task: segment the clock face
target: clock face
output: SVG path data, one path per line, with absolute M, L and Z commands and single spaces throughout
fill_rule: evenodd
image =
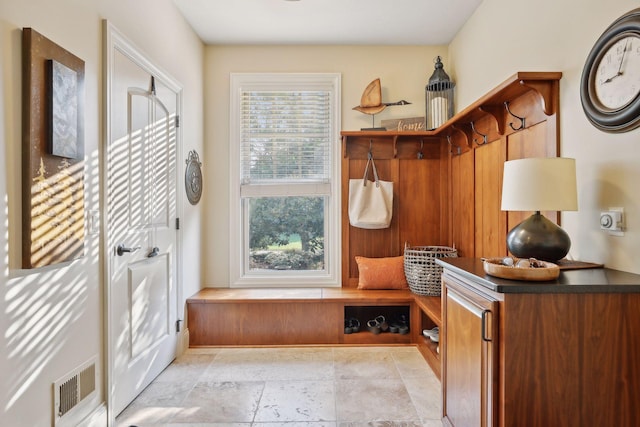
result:
M 602 131 L 616 133 L 629 131 L 640 127 L 640 7 L 625 14 L 613 22 L 596 41 L 594 45 L 586 59 L 580 82 L 580 96 L 583 109 L 587 118 L 594 126 Z
M 605 110 L 613 111 L 625 107 L 635 99 L 640 92 L 640 37 L 635 35 L 628 35 L 612 40 L 610 46 L 603 48 L 603 53 L 599 59 L 593 81 L 596 98 Z

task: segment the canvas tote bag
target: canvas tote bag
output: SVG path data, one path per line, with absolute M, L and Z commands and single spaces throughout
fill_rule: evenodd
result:
M 348 211 L 350 224 L 355 227 L 367 229 L 377 229 L 388 228 L 392 219 L 393 203 L 393 182 L 389 182 L 380 180 L 377 171 L 372 155 L 369 153 L 364 173 L 363 179 L 349 179 L 349 194 Z M 370 164 L 373 171 L 374 181 L 368 181 L 368 173 Z

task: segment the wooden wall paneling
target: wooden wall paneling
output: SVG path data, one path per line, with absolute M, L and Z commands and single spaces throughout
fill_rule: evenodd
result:
M 475 170 L 475 150 L 470 150 L 458 155 L 451 156 L 451 211 L 452 225 L 451 223 L 452 244 L 458 251 L 458 256 L 463 257 L 475 257 L 475 194 L 474 190 Z
M 351 228 L 349 221 L 348 212 L 349 179 L 351 172 L 348 151 L 349 146 L 347 136 L 342 136 L 342 149 L 343 155 L 341 161 L 341 247 L 342 251 L 341 256 L 341 280 L 343 288 L 349 286 L 351 264 L 350 255 L 350 239 L 349 239 Z
M 398 250 L 399 204 L 398 196 L 399 186 L 397 182 L 397 160 L 392 159 L 376 158 L 374 152 L 374 160 L 381 180 L 394 182 L 394 191 L 393 214 L 390 226 L 384 229 L 376 229 L 372 230 L 359 228 L 348 225 L 349 255 L 349 279 L 347 286 L 357 286 L 358 271 L 355 256 L 374 257 L 381 257 L 396 256 L 400 254 Z M 350 179 L 361 179 L 366 165 L 366 159 L 350 159 Z M 348 209 L 348 200 L 344 209 Z M 387 147 L 392 146 L 387 143 Z M 349 224 L 347 215 L 347 224 Z M 370 179 L 373 179 L 371 174 Z
M 394 214 L 389 229 L 367 230 L 354 227 L 349 224 L 348 207 L 349 179 L 362 179 L 366 165 L 368 153 L 371 150 L 380 179 L 387 181 L 393 181 L 396 174 L 394 170 L 395 144 L 395 138 L 384 138 L 377 135 L 343 138 L 342 185 L 342 248 L 343 252 L 342 259 L 342 287 L 357 287 L 358 271 L 354 256 L 379 257 L 397 255 L 396 251 L 398 238 L 397 234 L 398 220 L 396 213 L 398 209 L 397 190 L 394 184 Z M 369 170 L 369 179 L 373 180 L 373 172 Z
M 503 256 L 507 254 L 506 245 L 506 214 L 500 210 L 501 204 L 502 172 L 506 154 L 505 145 L 501 139 L 475 148 L 475 257 L 492 257 Z
M 342 164 L 343 216 L 343 287 L 357 287 L 358 271 L 354 256 L 377 257 L 397 256 L 402 254 L 405 242 L 415 245 L 420 244 L 445 244 L 447 240 L 447 229 L 442 227 L 442 218 L 445 213 L 442 208 L 443 195 L 441 191 L 446 185 L 448 166 L 443 167 L 441 138 L 433 138 L 423 133 L 391 134 L 386 132 L 377 134 L 358 134 L 343 137 L 343 150 L 344 156 Z M 382 180 L 394 182 L 394 210 L 390 228 L 376 230 L 360 229 L 350 225 L 348 219 L 348 180 L 362 178 L 370 146 L 379 175 Z
M 441 219 L 445 214 L 442 209 L 441 202 L 442 198 L 441 187 L 443 180 L 441 173 L 441 160 L 437 158 L 425 158 L 421 160 L 414 159 L 408 160 L 400 160 L 399 175 L 398 197 L 400 204 L 398 211 L 398 215 L 401 226 L 399 231 L 400 235 L 400 248 L 402 252 L 405 242 L 413 246 L 442 245 L 446 243 L 440 237 L 441 225 Z M 440 146 L 432 146 L 439 152 Z
M 440 197 L 439 202 L 441 215 L 439 219 L 439 240 L 441 245 L 451 246 L 452 242 L 451 227 L 452 223 L 451 218 L 450 188 L 451 174 L 450 148 L 446 142 L 446 139 L 442 138 L 439 145 L 440 156 L 439 161 L 440 186 L 439 191 Z

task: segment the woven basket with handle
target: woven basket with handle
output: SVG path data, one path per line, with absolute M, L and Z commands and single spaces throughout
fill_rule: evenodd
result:
M 409 285 L 410 290 L 415 294 L 431 296 L 440 296 L 441 292 L 441 281 L 442 267 L 436 264 L 436 259 L 448 257 L 457 257 L 457 249 L 444 246 L 412 246 L 405 245 L 404 254 L 404 268 L 406 279 Z

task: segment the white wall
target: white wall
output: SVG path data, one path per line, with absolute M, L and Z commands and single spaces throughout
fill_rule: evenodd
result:
M 233 72 L 338 72 L 342 74 L 342 107 L 341 128 L 345 130 L 358 130 L 363 127 L 371 127 L 371 117 L 351 109 L 359 104 L 363 90 L 375 78 L 381 78 L 383 102 L 395 102 L 403 99 L 409 101 L 411 105 L 389 107 L 375 117 L 376 126 L 380 125 L 380 120 L 424 116 L 424 88 L 434 69 L 434 58 L 440 54 L 447 70 L 447 48 L 442 46 L 416 47 L 340 46 L 207 46 L 205 56 L 205 154 L 203 164 L 205 179 L 204 195 L 206 216 L 204 246 L 205 262 L 204 286 L 228 287 L 229 281 L 229 214 L 229 74 Z M 341 146 L 341 141 L 336 141 L 336 146 Z
M 93 356 L 97 357 L 100 371 L 104 368 L 103 329 L 103 289 L 98 235 L 87 235 L 84 258 L 65 265 L 31 270 L 21 270 L 21 28 L 30 27 L 85 61 L 85 210 L 100 210 L 99 160 L 102 131 L 102 19 L 108 19 L 155 63 L 183 85 L 183 152 L 179 157 L 184 159 L 191 148 L 202 152 L 202 129 L 203 45 L 178 13 L 171 0 L 55 0 L 0 0 L 0 155 L 4 167 L 0 176 L 0 222 L 3 231 L 0 235 L 0 385 L 0 426 L 50 426 L 52 418 L 52 383 Z M 182 221 L 183 273 L 181 278 L 186 296 L 193 294 L 201 284 L 200 250 L 201 204 L 194 208 L 185 202 Z M 102 392 L 85 407 L 79 417 L 101 408 L 105 398 Z M 107 421 L 102 411 L 95 419 L 99 426 Z M 100 382 L 105 381 L 101 371 Z
M 635 0 L 540 0 L 533 2 L 522 0 L 484 0 L 450 45 L 449 52 L 457 85 L 458 107 L 469 104 L 517 71 L 561 71 L 563 75 L 560 85 L 561 156 L 577 158 L 578 199 L 579 211 L 563 213 L 563 226 L 573 240 L 570 255 L 579 260 L 603 263 L 610 268 L 640 273 L 640 195 L 637 187 L 640 180 L 640 129 L 622 134 L 610 134 L 599 131 L 588 122 L 582 110 L 579 93 L 579 83 L 585 60 L 596 40 L 615 19 L 639 6 Z M 627 229 L 623 237 L 613 237 L 599 230 L 599 212 L 610 207 L 625 207 Z

